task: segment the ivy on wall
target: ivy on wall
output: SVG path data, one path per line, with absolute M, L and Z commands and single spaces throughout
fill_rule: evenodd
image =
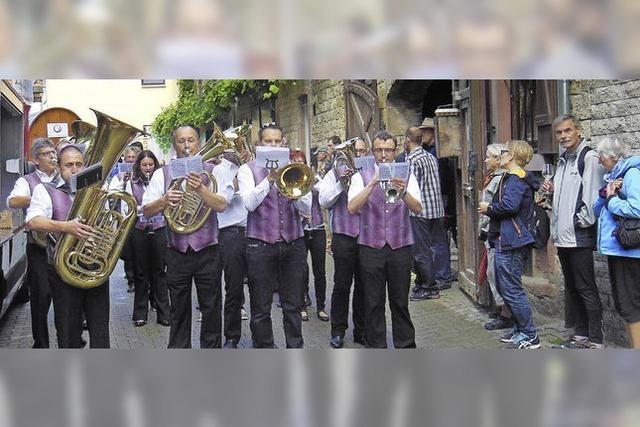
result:
M 213 122 L 228 111 L 238 96 L 247 95 L 269 99 L 280 91 L 281 82 L 274 80 L 178 80 L 177 84 L 179 89 L 178 100 L 160 112 L 152 124 L 152 133 L 162 150 L 167 153 L 171 146 L 171 133 L 178 126 L 182 124 L 190 124 L 203 130 L 212 125 Z

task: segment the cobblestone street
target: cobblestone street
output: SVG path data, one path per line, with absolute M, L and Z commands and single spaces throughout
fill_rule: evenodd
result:
M 410 302 L 410 310 L 416 332 L 416 343 L 419 348 L 480 348 L 485 349 L 502 348 L 497 338 L 504 331 L 486 332 L 481 325 L 489 319 L 482 308 L 472 302 L 454 283 L 452 288 L 441 293 L 440 299 Z M 166 348 L 170 328 L 156 324 L 155 312 L 150 311 L 148 324 L 142 327 L 134 327 L 131 320 L 133 301 L 133 294 L 128 294 L 122 262 L 120 260 L 111 279 L 111 306 L 110 321 L 111 347 L 121 349 Z M 29 303 L 12 307 L 0 323 L 0 348 L 30 348 L 32 344 L 29 308 Z M 322 349 L 329 348 L 330 322 L 322 322 L 317 317 L 315 307 L 315 297 L 312 292 L 311 297 L 313 304 L 309 309 L 309 321 L 303 323 L 303 334 L 306 348 Z M 536 317 L 546 347 L 556 342 L 566 334 L 558 320 Z M 272 312 L 275 341 L 279 348 L 285 347 L 281 310 L 276 305 L 278 295 L 274 295 L 274 303 Z M 193 317 L 192 348 L 199 348 L 199 326 L 194 286 L 193 293 Z M 327 256 L 327 312 L 329 312 L 333 270 L 332 258 Z M 238 347 L 251 348 L 249 321 L 245 319 L 242 326 L 242 338 Z M 50 341 L 55 348 L 55 329 L 53 323 L 53 309 L 49 314 Z M 353 342 L 350 328 L 345 338 L 345 348 L 363 348 Z M 390 312 L 387 307 L 388 345 L 392 349 Z M 248 291 L 245 286 L 246 307 L 248 312 Z M 88 334 L 85 330 L 84 338 L 88 340 Z

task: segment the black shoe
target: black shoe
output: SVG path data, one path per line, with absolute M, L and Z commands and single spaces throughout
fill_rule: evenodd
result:
M 146 325 L 147 321 L 145 320 L 136 320 L 133 322 L 135 327 L 141 327 L 145 325 Z
M 452 285 L 450 281 L 438 281 L 436 284 L 435 288 L 440 291 L 449 289 L 453 286 Z
M 339 336 L 333 336 L 330 341 L 330 346 L 335 349 L 338 349 L 343 347 L 344 343 L 343 337 Z
M 436 289 L 436 291 L 429 289 L 422 288 L 416 293 L 411 294 L 410 299 L 412 301 L 419 301 L 431 299 L 436 299 L 440 297 L 440 295 L 438 291 Z
M 498 316 L 492 321 L 484 324 L 484 329 L 489 331 L 505 329 L 513 327 L 513 320 L 502 316 Z
M 364 336 L 358 335 L 354 335 L 353 341 L 356 343 L 366 347 L 366 342 Z
M 170 324 L 169 320 L 158 320 L 157 323 L 163 326 L 167 326 L 166 327 L 170 326 Z
M 238 347 L 238 342 L 235 340 L 226 340 L 223 346 L 223 348 L 230 349 L 237 349 Z

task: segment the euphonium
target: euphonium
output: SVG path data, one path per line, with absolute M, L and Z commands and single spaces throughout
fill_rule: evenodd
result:
M 335 147 L 335 160 L 332 168 L 335 176 L 340 182 L 344 190 L 348 192 L 351 179 L 351 175 L 342 176 L 345 169 L 355 173 L 356 169 L 354 158 L 356 157 L 356 150 L 355 145 L 358 138 L 353 138 L 340 144 Z
M 93 228 L 92 237 L 86 240 L 81 240 L 70 234 L 63 234 L 56 244 L 54 256 L 54 262 L 56 271 L 63 281 L 73 286 L 83 288 L 92 288 L 100 285 L 108 279 L 116 264 L 120 253 L 130 231 L 136 220 L 136 200 L 130 195 L 121 191 L 108 192 L 101 189 L 104 182 L 96 182 L 78 191 L 68 215 L 68 219 L 81 218 Z M 97 119 L 97 126 L 95 130 L 95 136 L 84 153 L 84 165 L 89 166 L 101 162 L 103 181 L 119 158 L 127 145 L 140 130 L 93 109 Z M 124 214 L 119 210 L 114 210 L 109 206 L 119 206 L 118 201 L 122 201 Z
M 203 226 L 211 213 L 212 209 L 208 206 L 196 192 L 187 188 L 180 202 L 174 206 L 170 206 L 163 212 L 168 226 L 175 232 L 181 234 L 189 234 L 195 232 Z M 224 135 L 218 126 L 214 125 L 214 133 L 210 139 L 193 155 L 201 155 L 203 163 L 225 152 L 229 152 L 238 157 L 241 155 L 236 151 L 235 147 Z M 186 178 L 178 178 L 173 180 L 169 187 L 170 190 L 180 190 Z M 202 172 L 211 181 L 213 193 L 217 192 L 217 184 L 215 178 L 205 170 Z
M 253 157 L 255 155 L 255 151 L 250 143 L 250 136 L 251 124 L 245 124 L 232 128 L 227 129 L 224 133 L 227 139 L 231 141 L 235 147 L 236 152 L 241 154 L 245 151 L 252 154 Z M 236 163 L 239 165 L 243 163 L 239 157 Z

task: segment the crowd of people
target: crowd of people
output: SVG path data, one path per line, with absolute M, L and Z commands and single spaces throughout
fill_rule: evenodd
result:
M 395 348 L 415 348 L 415 333 L 408 302 L 435 299 L 456 280 L 451 265 L 441 172 L 436 154 L 433 119 L 426 118 L 421 125 L 406 129 L 402 147 L 395 136 L 384 130 L 375 134 L 370 144 L 360 137 L 351 142 L 356 157 L 371 157 L 370 167 L 351 168 L 337 167 L 336 154 L 346 146 L 336 135 L 314 150 L 309 163 L 301 150 L 290 150 L 291 162 L 310 164 L 316 177 L 312 190 L 294 199 L 281 194 L 276 184 L 277 172 L 260 165 L 249 150 L 234 156 L 225 153 L 202 165 L 208 174 L 189 173 L 182 187 L 173 185 L 172 168 L 160 163 L 156 155 L 135 141 L 125 149 L 121 162 L 132 166 L 116 168 L 105 188 L 128 192 L 137 203 L 137 220 L 121 253 L 130 292 L 134 294 L 132 322 L 136 328 L 147 325 L 150 309 L 155 311 L 157 324 L 169 327 L 168 348 L 191 348 L 192 286 L 196 286 L 201 348 L 237 348 L 242 335 L 242 320 L 248 318 L 254 348 L 275 348 L 271 314 L 275 292 L 282 312 L 286 348 L 303 348 L 302 321 L 309 321 L 311 270 L 317 320 L 330 323 L 329 343 L 332 348 L 343 348 L 351 314 L 353 342 L 369 348 L 387 347 L 385 308 L 388 302 L 391 313 L 392 342 Z M 479 239 L 484 242 L 486 276 L 496 308 L 495 318 L 484 326 L 488 330 L 510 329 L 499 339 L 510 348 L 540 349 L 541 344 L 521 275 L 537 235 L 534 207 L 551 196 L 551 234 L 564 274 L 567 321 L 576 332 L 561 348 L 603 348 L 602 305 L 595 281 L 593 249 L 608 256 L 614 305 L 627 324 L 632 347 L 640 347 L 640 294 L 633 282 L 640 272 L 640 247 L 620 243 L 621 218 L 628 218 L 631 238 L 640 214 L 640 157 L 631 156 L 627 145 L 615 138 L 602 138 L 595 150 L 583 139 L 577 118 L 563 114 L 552 123 L 561 150 L 554 178 L 541 184 L 536 174 L 525 170 L 534 153 L 529 143 L 516 140 L 487 146 L 485 184 L 479 204 Z M 91 237 L 92 227 L 80 218 L 67 218 L 75 196 L 70 187 L 72 176 L 84 169 L 83 148 L 70 142 L 54 144 L 47 138 L 38 138 L 30 146 L 36 170 L 18 179 L 6 202 L 11 209 L 24 209 L 30 234 L 27 248 L 32 327 L 35 348 L 49 348 L 47 316 L 52 301 L 58 348 L 81 348 L 87 344 L 82 338 L 83 327 L 89 330 L 90 348 L 109 348 L 109 282 L 87 290 L 66 284 L 53 267 L 54 244 L 65 232 L 83 240 Z M 186 191 L 194 192 L 212 212 L 201 227 L 189 233 L 178 233 L 170 227 L 164 211 L 181 203 Z M 178 159 L 197 152 L 202 139 L 198 129 L 184 124 L 173 131 L 173 147 Z M 259 128 L 257 146 L 280 147 L 287 145 L 283 129 L 273 122 Z M 409 174 L 380 179 L 382 164 L 407 165 Z M 335 277 L 327 311 L 326 254 L 333 258 Z M 245 312 L 245 283 L 249 291 L 249 313 Z M 47 233 L 46 244 L 36 241 L 37 233 Z

